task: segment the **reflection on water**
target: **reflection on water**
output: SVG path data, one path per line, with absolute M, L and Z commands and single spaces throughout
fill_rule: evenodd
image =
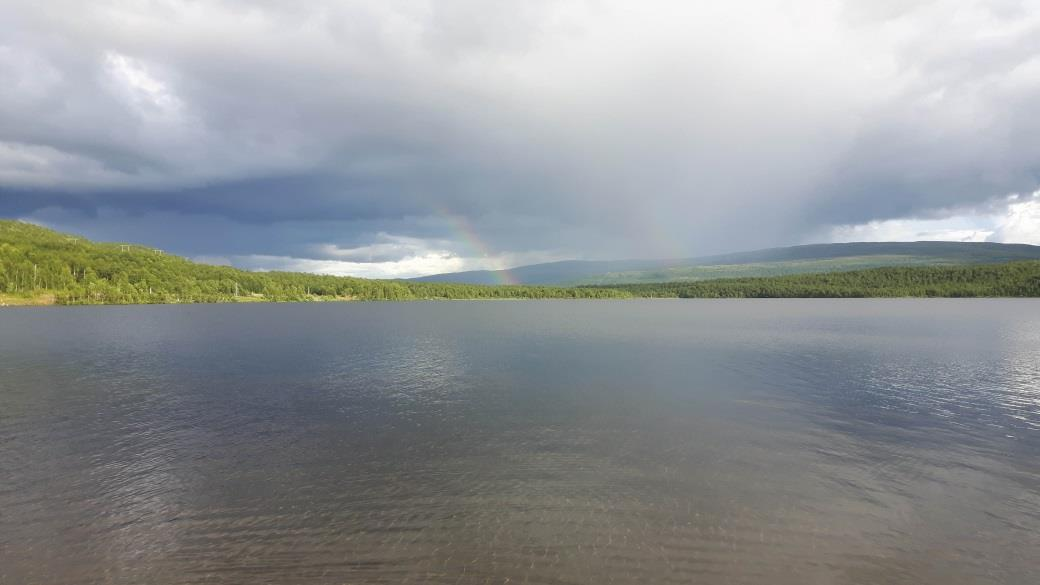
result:
M 1035 583 L 1040 569 L 1040 306 L 1032 300 L 830 301 L 826 300 L 356 304 L 38 309 L 0 311 L 0 583 L 689 583 Z

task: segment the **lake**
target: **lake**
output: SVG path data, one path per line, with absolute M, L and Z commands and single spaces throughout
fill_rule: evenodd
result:
M 0 584 L 250 584 L 485 583 L 1012 584 L 1040 583 L 1040 300 L 945 300 L 701 300 L 355 303 L 44 308 L 0 310 Z

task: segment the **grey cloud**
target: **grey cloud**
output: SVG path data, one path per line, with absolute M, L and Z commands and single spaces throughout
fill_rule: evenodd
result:
M 1040 181 L 1040 8 L 1034 2 L 947 2 L 881 3 L 872 1 L 731 4 L 591 2 L 270 2 L 155 3 L 83 2 L 9 3 L 0 29 L 0 122 L 0 214 L 32 217 L 108 239 L 142 239 L 193 255 L 227 256 L 251 254 L 334 259 L 327 251 L 378 244 L 379 234 L 448 241 L 452 253 L 471 254 L 446 215 L 461 218 L 494 254 L 544 250 L 580 257 L 691 255 L 797 242 L 829 225 L 909 216 L 925 217 L 1035 188 Z M 378 259 L 411 252 L 384 249 Z

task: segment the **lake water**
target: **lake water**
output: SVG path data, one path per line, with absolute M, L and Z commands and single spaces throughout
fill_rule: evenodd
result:
M 442 302 L 53 308 L 0 310 L 0 583 L 7 584 L 588 583 L 914 584 L 1040 584 L 1040 303 L 1036 300 L 811 300 L 647 301 Z

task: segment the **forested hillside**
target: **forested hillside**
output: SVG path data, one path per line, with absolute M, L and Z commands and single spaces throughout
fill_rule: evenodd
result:
M 424 276 L 413 280 L 480 284 L 500 282 L 505 278 L 517 283 L 565 286 L 586 285 L 607 285 L 696 281 L 724 278 L 742 278 L 850 271 L 881 267 L 924 266 L 947 266 L 997 263 L 1024 260 L 1040 260 L 1040 246 L 986 242 L 919 241 L 915 242 L 867 242 L 816 244 L 768 249 L 694 258 L 665 260 L 569 261 L 515 267 L 506 271 L 474 271 Z
M 216 302 L 341 300 L 369 300 L 535 298 L 617 298 L 631 295 L 610 289 L 584 289 L 532 286 L 487 286 L 366 279 L 297 273 L 245 271 L 229 267 L 200 264 L 139 245 L 95 242 L 22 222 L 0 220 L 0 292 L 9 304 L 27 302 L 67 304 L 179 303 Z
M 805 274 L 773 277 L 724 279 L 690 282 L 654 283 L 615 286 L 619 289 L 640 297 L 679 298 L 762 298 L 809 297 L 1040 297 L 1040 261 L 1018 261 L 999 264 L 984 264 L 961 266 L 921 267 L 893 267 L 820 274 Z
M 134 244 L 98 243 L 26 223 L 0 220 L 0 304 L 103 304 L 353 300 L 484 299 L 679 297 L 684 298 L 802 297 L 991 297 L 1040 296 L 1040 260 L 954 266 L 891 267 L 841 272 L 680 282 L 578 287 L 522 286 L 496 286 L 396 280 L 377 280 L 286 272 L 250 272 L 229 267 L 200 264 Z

